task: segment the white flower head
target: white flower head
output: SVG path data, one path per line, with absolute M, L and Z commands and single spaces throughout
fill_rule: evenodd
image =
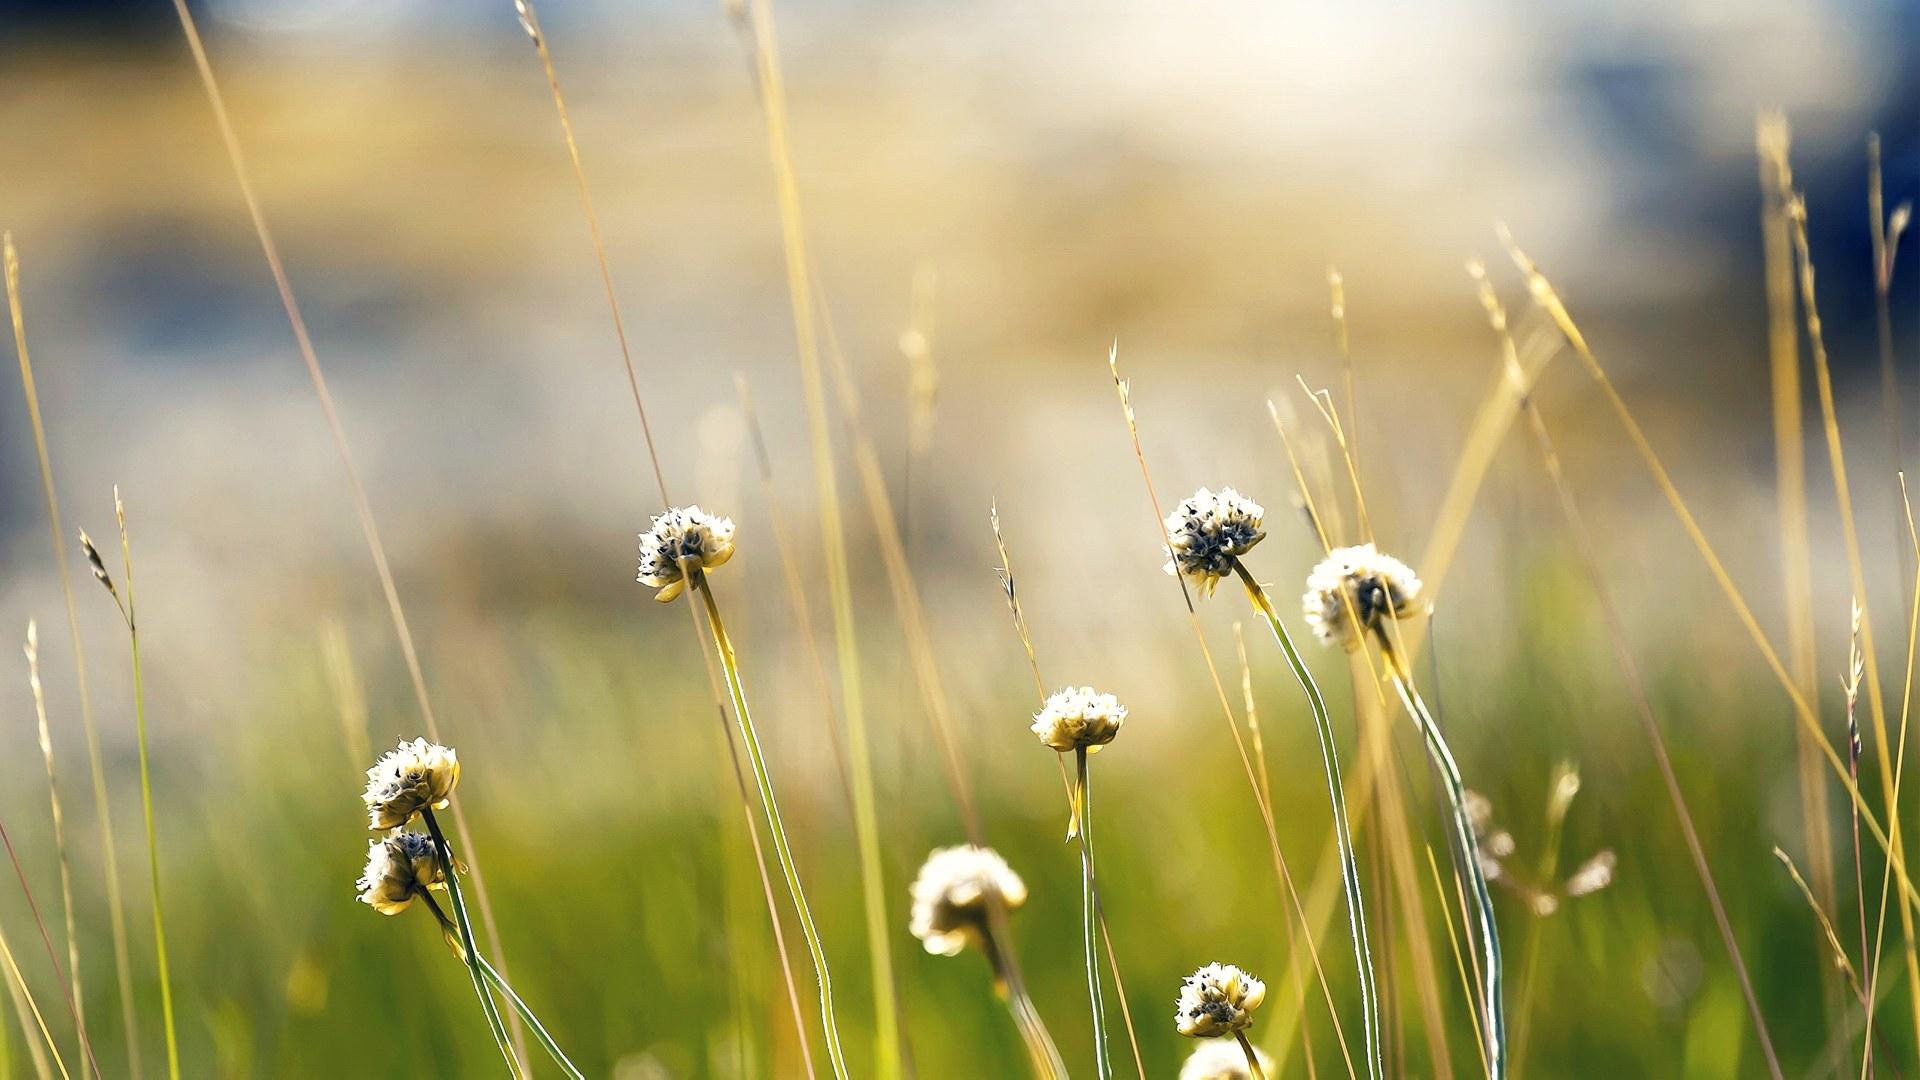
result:
M 1219 579 L 1233 571 L 1234 561 L 1264 539 L 1264 508 L 1229 487 L 1215 493 L 1204 487 L 1183 502 L 1165 519 L 1167 573 L 1187 576 L 1204 595 L 1211 595 Z
M 423 809 L 445 809 L 459 780 L 460 768 L 455 750 L 420 738 L 411 742 L 401 741 L 396 749 L 386 754 L 367 770 L 368 783 L 363 798 L 368 810 L 371 829 L 382 830 L 404 826 Z
M 1082 749 L 1094 752 L 1115 738 L 1128 715 L 1127 710 L 1113 695 L 1097 692 L 1091 687 L 1067 687 L 1050 696 L 1041 710 L 1035 714 L 1030 729 L 1045 745 L 1059 752 Z
M 1228 1035 L 1245 1029 L 1250 1025 L 1252 1012 L 1263 1002 L 1266 990 L 1264 982 L 1232 965 L 1211 962 L 1183 980 L 1176 1008 L 1176 1025 L 1180 1034 L 1190 1037 L 1207 1038 Z
M 1244 1051 L 1235 1041 L 1206 1041 L 1199 1044 L 1181 1067 L 1178 1080 L 1253 1080 L 1254 1074 L 1250 1071 Z M 1262 1049 L 1256 1047 L 1254 1052 L 1263 1074 L 1269 1077 L 1278 1076 L 1274 1059 Z
M 990 899 L 996 895 L 1006 912 L 1023 906 L 1028 896 L 1026 885 L 997 853 L 987 848 L 963 845 L 935 850 L 928 856 L 911 888 L 912 903 L 909 928 L 931 954 L 949 956 L 958 954 L 969 942 L 978 943 L 985 939 Z
M 673 508 L 653 517 L 648 531 L 640 535 L 638 582 L 657 589 L 655 600 L 667 603 L 681 594 L 688 582 L 687 570 L 704 571 L 720 567 L 733 556 L 735 526 L 730 518 L 710 514 L 695 506 Z
M 432 838 L 425 834 L 396 830 L 384 838 L 370 842 L 366 866 L 356 885 L 359 900 L 385 915 L 399 915 L 428 889 L 445 888 L 445 873 L 435 853 Z
M 1380 626 L 1384 620 L 1408 618 L 1414 615 L 1422 584 L 1416 573 L 1403 562 L 1380 552 L 1370 543 L 1334 550 L 1311 571 L 1302 603 L 1307 623 L 1322 643 L 1339 645 L 1350 650 L 1358 648 L 1366 632 Z

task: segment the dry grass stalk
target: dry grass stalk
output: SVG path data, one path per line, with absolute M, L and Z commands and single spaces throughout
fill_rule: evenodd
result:
M 36 452 L 44 504 L 66 614 L 97 824 L 129 1077 L 140 1080 L 141 1065 L 130 952 L 109 795 L 99 737 L 93 711 L 85 656 L 68 562 L 66 533 L 62 523 L 48 446 L 30 355 L 26 343 L 20 282 L 20 263 L 10 232 L 0 237 L 4 258 L 4 276 L 21 380 Z
M 882 1080 L 898 1080 L 902 1071 L 898 1002 L 881 873 L 877 813 L 846 540 L 824 392 L 814 298 L 800 200 L 787 129 L 787 111 L 770 0 L 753 0 L 748 4 L 763 117 L 767 131 L 769 159 L 774 173 L 788 283 L 807 413 L 841 685 L 841 700 L 847 725 L 864 914 L 874 994 L 877 1075 Z
M 1744 596 L 1703 531 L 1654 448 L 1564 306 L 1548 280 L 1503 233 L 1508 250 L 1526 280 L 1535 303 L 1549 315 L 1602 392 L 1615 415 L 1736 616 L 1793 705 L 1796 720 L 1806 730 L 1849 799 L 1854 803 L 1876 844 L 1884 851 L 1891 848 L 1889 835 L 1850 778 L 1846 766 L 1826 734 L 1813 707 L 1799 689 Z M 1888 859 L 1888 867 L 1898 883 L 1901 895 L 1910 903 L 1920 903 L 1920 895 L 1902 859 Z
M 20 1016 L 22 1029 L 28 1036 L 28 1043 L 37 1073 L 44 1080 L 50 1076 L 47 1066 L 47 1057 L 49 1053 L 63 1080 L 70 1080 L 70 1074 L 43 1016 L 25 981 L 4 933 L 0 933 L 0 960 L 5 964 L 8 987 Z M 29 1015 L 41 1038 L 41 1042 L 33 1042 L 28 1024 Z
M 1888 857 L 1895 865 L 1904 863 L 1904 845 L 1898 804 L 1893 801 L 1893 764 L 1888 753 L 1888 731 L 1865 574 L 1826 346 L 1816 298 L 1814 266 L 1811 259 L 1804 198 L 1795 189 L 1791 166 L 1783 146 L 1771 162 L 1778 174 L 1778 188 L 1787 196 L 1787 216 L 1797 262 L 1801 306 L 1814 367 L 1829 460 L 1852 586 L 1859 609 L 1859 631 L 1873 735 L 1882 752 L 1876 755 L 1890 826 Z M 1920 956 L 1911 906 L 1904 902 L 1897 905 L 1901 923 L 1903 951 L 1909 984 L 1920 985 Z M 1920 1038 L 1920 993 L 1910 995 L 1911 1015 L 1916 1038 Z M 1891 276 L 1890 255 L 1885 262 L 1887 279 Z
M 34 702 L 37 725 L 37 737 L 47 777 L 51 822 L 57 857 L 67 944 L 67 960 L 71 998 L 77 1029 L 85 1031 L 85 1014 L 73 886 L 64 819 L 44 692 L 39 671 L 37 624 L 29 620 L 23 652 L 27 661 L 29 686 Z
M 366 491 L 277 246 L 256 195 L 249 170 L 203 42 L 186 0 L 174 0 L 175 12 L 185 36 L 238 187 L 271 274 L 331 436 L 347 476 L 357 517 L 377 573 L 426 730 L 433 741 L 443 742 L 417 652 Z M 477 852 L 464 811 L 457 803 L 453 808 L 454 830 L 468 861 L 481 920 L 490 950 L 505 970 L 505 956 Z M 517 1015 L 509 1015 L 516 1055 L 524 1064 L 526 1057 L 524 1035 Z

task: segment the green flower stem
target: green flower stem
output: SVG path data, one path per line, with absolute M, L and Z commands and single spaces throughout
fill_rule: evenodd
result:
M 1424 702 L 1404 674 L 1404 665 L 1383 633 L 1379 637 L 1389 663 L 1391 679 L 1401 701 L 1423 735 L 1429 754 L 1443 777 L 1452 816 L 1459 861 L 1472 887 L 1485 967 L 1482 1010 L 1488 1036 L 1490 1080 L 1499 1080 L 1507 1074 L 1507 1032 L 1502 988 L 1501 951 L 1490 892 L 1478 854 L 1477 836 L 1465 808 L 1464 783 L 1448 744 Z
M 1267 1080 L 1264 1071 L 1259 1063 L 1256 1051 L 1247 1038 L 1243 1031 L 1236 1031 L 1235 1036 L 1245 1055 L 1249 1071 L 1254 1080 Z
M 1379 1006 L 1356 856 L 1345 805 L 1343 782 L 1329 714 L 1324 697 L 1264 591 L 1243 564 L 1236 558 L 1233 564 L 1255 609 L 1263 616 L 1307 698 L 1313 716 L 1322 757 L 1335 828 L 1335 837 L 1342 865 L 1342 881 L 1361 992 L 1368 1075 L 1376 1080 L 1384 1075 L 1379 1034 Z
M 519 1065 L 510 1045 L 504 1023 L 489 991 L 482 970 L 483 961 L 476 946 L 469 916 L 458 881 L 452 849 L 446 840 L 431 808 L 423 808 L 421 812 L 431 834 L 446 882 L 459 933 L 459 944 L 472 981 L 495 1041 L 507 1064 L 510 1076 L 518 1078 L 520 1073 Z
M 483 975 L 510 1003 L 535 1034 L 536 1038 L 565 1073 L 574 1080 L 585 1080 L 584 1074 L 568 1059 L 538 1018 L 500 974 L 481 956 L 479 963 Z
M 693 568 L 690 573 L 693 585 L 704 601 L 709 626 L 721 659 L 732 701 L 782 871 L 796 909 L 816 975 L 823 1026 L 830 1062 L 837 1080 L 847 1080 L 848 1075 L 837 1028 L 828 963 L 804 893 L 786 835 L 773 785 L 750 713 L 736 655 L 705 574 Z
M 1077 816 L 1082 868 L 1083 944 L 1092 1018 L 1092 1029 L 1098 1079 L 1107 1080 L 1112 1074 L 1108 1057 L 1102 988 L 1098 972 L 1096 894 L 1093 854 L 1090 774 L 1087 747 L 1076 747 L 1078 809 Z

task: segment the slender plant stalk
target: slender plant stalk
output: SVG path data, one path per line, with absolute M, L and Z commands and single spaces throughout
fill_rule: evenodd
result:
M 247 164 L 204 45 L 186 0 L 174 0 L 174 8 L 188 45 L 238 187 L 338 455 L 346 473 L 358 521 L 384 595 L 395 633 L 429 739 L 443 743 L 423 670 L 368 496 L 279 251 L 255 192 Z M 492 952 L 506 968 L 505 955 L 475 844 L 463 809 L 457 802 L 452 809 L 453 824 L 472 876 L 482 928 Z M 506 1017 L 513 1035 L 516 1056 L 523 1061 L 526 1057 L 518 1015 Z
M 1893 795 L 1893 766 L 1884 748 L 1890 745 L 1865 578 L 1865 567 L 1858 536 L 1828 358 L 1816 298 L 1804 199 L 1795 192 L 1790 166 L 1783 155 L 1773 163 L 1780 173 L 1780 188 L 1790 194 L 1788 217 L 1797 258 L 1802 312 L 1807 331 L 1851 581 L 1860 611 L 1859 625 L 1870 715 L 1877 744 L 1884 749 L 1877 757 L 1889 822 L 1888 858 L 1895 863 L 1904 863 L 1902 824 Z M 1910 984 L 1920 985 L 1920 951 L 1910 905 L 1898 904 L 1905 964 Z M 1920 1038 L 1920 994 L 1910 994 L 1911 1015 L 1916 1038 Z
M 24 328 L 19 260 L 9 232 L 0 238 L 4 252 L 5 282 L 23 391 L 37 455 L 42 492 L 67 620 L 83 731 L 85 738 L 103 869 L 123 1032 L 126 1044 L 128 1076 L 133 1080 L 141 1077 L 138 1029 L 125 911 L 104 761 L 93 711 L 85 655 L 68 563 L 67 536 L 61 521 L 49 450 Z
M 1859 650 L 1860 610 L 1856 602 L 1852 607 L 1848 668 L 1842 677 L 1845 711 L 1849 772 L 1854 784 L 1859 784 L 1859 761 L 1862 754 L 1862 742 L 1857 716 L 1857 707 L 1864 663 Z M 1858 814 L 1856 809 L 1850 807 L 1850 827 L 1852 844 L 1861 954 L 1861 977 L 1870 984 L 1875 960 L 1868 941 L 1866 892 L 1864 888 Z M 1863 1045 L 1862 1076 L 1873 1076 L 1872 1045 L 1870 1040 Z M 1797 882 L 1801 876 L 1782 852 L 1777 855 L 1786 861 Z M 1809 891 L 1808 900 L 1820 911 L 1817 900 Z
M 439 826 L 435 813 L 430 806 L 420 811 L 435 844 L 436 852 L 447 887 L 456 922 L 460 957 L 468 972 L 494 1040 L 505 1061 L 510 1076 L 521 1077 L 522 1069 L 513 1049 L 501 1015 L 489 989 L 481 966 L 483 962 L 474 938 L 470 919 L 459 883 L 457 861 Z
M 1526 255 L 1503 234 L 1511 257 L 1526 278 L 1535 301 L 1551 317 L 1605 397 L 1615 415 L 1741 624 L 1793 705 L 1796 721 L 1806 730 L 1844 792 L 1858 810 L 1867 830 L 1882 851 L 1892 850 L 1888 832 L 1851 779 L 1844 762 L 1826 734 L 1815 709 L 1797 685 L 1747 601 L 1685 501 L 1660 458 L 1551 285 Z M 1898 884 L 1901 895 L 1908 903 L 1920 903 L 1920 895 L 1902 858 L 1889 858 L 1886 863 Z
M 1723 945 L 1727 951 L 1764 1056 L 1772 1063 L 1775 1057 L 1768 1028 L 1743 957 L 1678 778 L 1629 639 L 1600 565 L 1597 545 L 1565 473 L 1556 445 L 1530 392 L 1521 388 L 1522 371 L 1506 313 L 1481 265 L 1469 266 L 1492 329 L 1500 341 L 1504 366 L 1515 386 L 1530 432 L 1540 452 L 1544 470 L 1555 491 L 1563 524 L 1571 537 L 1602 614 L 1602 620 L 1671 805 Z
M 1088 754 L 1086 747 L 1077 747 L 1076 752 L 1076 786 L 1072 821 L 1077 825 L 1082 869 L 1083 950 L 1089 995 L 1097 1076 L 1105 1080 L 1113 1075 L 1107 1051 L 1104 1008 L 1096 945 L 1095 878 L 1091 832 L 1092 803 Z M 1070 836 L 1075 826 L 1070 826 Z
M 640 380 L 614 286 L 604 240 L 581 155 L 550 47 L 533 0 L 515 0 L 515 8 L 542 64 L 570 162 L 602 289 L 647 453 L 647 459 L 663 505 L 672 505 L 640 384 Z M 702 656 L 739 793 L 764 898 L 777 947 L 786 992 L 796 1026 L 796 1039 L 807 1075 L 814 1075 L 812 1056 L 797 989 L 784 945 L 784 933 L 745 785 L 733 747 L 725 700 L 711 647 L 700 630 L 698 614 L 689 606 L 688 615 L 701 646 Z M 510 1016 L 518 1039 L 518 1016 Z
M 1912 591 L 1907 632 L 1907 647 L 1899 732 L 1896 741 L 1894 783 L 1889 805 L 1897 807 L 1903 786 L 1908 730 L 1913 694 L 1916 650 L 1920 645 L 1920 577 L 1916 577 Z M 1876 984 L 1884 968 L 1878 962 L 1886 924 L 1886 911 L 1892 867 L 1884 867 L 1879 894 L 1875 933 L 1871 954 L 1876 960 L 1868 977 L 1864 1001 L 1868 1008 L 1863 1023 L 1864 1028 L 1863 1045 L 1872 1042 L 1874 1035 L 1874 1008 L 1878 1001 Z M 1916 526 L 1903 472 L 1900 477 L 1904 512 L 1908 535 L 1916 561 L 1920 561 L 1920 529 Z
M 820 996 L 820 1009 L 830 1062 L 836 1077 L 845 1080 L 848 1074 L 840 1042 L 833 1002 L 831 977 L 823 948 L 809 908 L 785 832 L 773 784 L 750 713 L 736 655 L 706 575 L 695 568 L 687 568 L 704 603 L 709 628 L 725 674 L 735 714 L 775 848 L 776 854 L 798 916 L 814 967 Z
M 874 993 L 877 1074 L 880 1080 L 898 1080 L 902 1070 L 896 987 L 882 880 L 877 807 L 861 681 L 861 672 L 845 534 L 825 400 L 813 295 L 799 193 L 789 142 L 784 91 L 770 0 L 749 0 L 760 95 L 776 189 L 788 283 L 806 404 L 831 607 L 833 614 L 841 682 L 841 698 L 847 726 L 863 904 Z
M 27 986 L 4 934 L 0 932 L 0 961 L 4 961 L 10 989 L 14 994 L 16 1007 L 24 1003 L 26 1013 L 30 1014 L 41 1035 L 45 1052 L 50 1052 L 63 1080 L 70 1080 L 70 1074 L 39 1008 Z M 39 1075 L 44 1078 L 48 1075 L 41 1045 L 31 1042 L 31 1033 L 26 1027 L 26 1014 L 21 1015 L 23 1032 L 27 1037 Z
M 1498 1080 L 1507 1073 L 1507 1036 L 1503 984 L 1501 948 L 1489 889 L 1478 856 L 1477 836 L 1465 808 L 1465 789 L 1458 766 L 1441 731 L 1404 669 L 1404 665 L 1383 632 L 1379 640 L 1390 665 L 1390 678 L 1406 709 L 1421 732 L 1429 752 L 1444 781 L 1462 869 L 1471 884 L 1483 961 L 1483 1020 L 1487 1029 L 1489 1077 Z
M 1319 963 L 1313 923 L 1324 926 L 1331 907 L 1325 907 L 1315 921 L 1302 911 L 1286 861 L 1280 849 L 1272 806 L 1263 796 L 1254 767 L 1184 577 L 1176 576 L 1192 631 L 1241 762 L 1244 774 L 1260 812 L 1277 878 L 1284 896 L 1290 897 L 1303 922 L 1311 926 L 1305 940 L 1314 961 L 1335 1033 L 1350 1076 L 1356 1075 L 1347 1039 Z M 1164 518 L 1146 459 L 1131 398 L 1129 382 L 1118 371 L 1116 342 L 1108 354 L 1109 369 L 1154 519 L 1155 532 L 1164 540 L 1162 525 Z M 1363 959 L 1364 949 L 1357 949 L 1356 961 L 1359 968 L 1363 1002 L 1363 1022 L 1377 1033 L 1377 999 L 1373 995 L 1371 961 Z M 1368 1042 L 1367 1066 L 1369 1078 L 1381 1075 L 1376 1042 Z M 1335 837 L 1344 863 L 1346 850 Z
M 505 997 L 526 1023 L 536 1039 L 549 1054 L 566 1075 L 574 1080 L 585 1080 L 584 1075 L 566 1056 L 538 1018 L 517 993 L 483 956 L 477 958 L 482 973 L 488 982 Z
M 1350 933 L 1360 977 L 1370 1075 L 1379 1075 L 1381 1049 L 1379 1041 L 1377 1004 L 1374 1000 L 1373 963 L 1357 863 L 1345 803 L 1345 789 L 1329 713 L 1323 696 L 1265 591 L 1237 558 L 1233 564 L 1256 611 L 1264 618 L 1309 703 L 1320 750 L 1334 824 L 1335 842 L 1339 851 Z
M 54 947 L 48 929 L 9 834 L 4 825 L 0 823 L 0 844 L 3 844 L 26 901 L 53 972 L 65 991 L 68 983 L 67 974 Z M 89 1064 L 95 1074 L 103 1075 L 94 1055 L 89 1035 L 82 1021 L 77 998 L 62 994 L 70 1016 L 74 1021 L 82 1056 L 79 1064 L 84 1079 Z
M 1771 160 L 1784 153 L 1790 134 L 1783 115 L 1765 112 L 1756 119 L 1756 153 L 1762 197 L 1761 218 L 1768 317 L 1769 358 L 1782 574 L 1787 630 L 1786 647 L 1793 673 L 1803 695 L 1818 708 L 1819 685 L 1806 483 L 1806 454 L 1792 247 L 1787 216 L 1787 199 Z M 1816 747 L 1804 729 L 1795 727 L 1796 758 L 1804 837 L 1815 894 L 1831 907 L 1837 902 L 1836 858 L 1828 821 L 1830 800 Z M 1831 979 L 1825 979 L 1829 1020 L 1845 1016 L 1844 989 Z
M 180 1073 L 178 1042 L 166 940 L 155 809 L 153 803 L 143 673 L 129 535 L 123 502 L 117 486 L 114 490 L 114 504 L 123 558 L 124 596 L 107 571 L 99 552 L 83 529 L 78 537 L 96 579 L 106 588 L 127 628 L 135 713 L 141 795 L 147 845 L 157 972 L 160 984 L 169 1079 L 178 1080 Z
M 1251 667 L 1247 652 L 1241 623 L 1236 619 L 1232 625 L 1236 654 L 1241 669 L 1241 687 L 1250 743 L 1257 768 L 1262 796 L 1268 804 L 1272 804 L 1272 791 L 1266 754 L 1259 724 Z M 1284 921 L 1289 968 L 1296 993 L 1293 1006 L 1297 1013 L 1303 1057 L 1309 1080 L 1317 1080 L 1317 1069 L 1313 1055 L 1311 1033 L 1305 1007 L 1307 989 L 1302 950 L 1296 949 L 1296 933 L 1306 928 L 1296 928 L 1292 919 Z M 1290 1025 L 1286 1025 L 1274 1056 L 1277 1069 L 1284 1069 L 1291 1052 Z
M 1470 989 L 1474 984 L 1473 977 L 1468 974 L 1465 959 L 1451 914 L 1451 908 L 1431 845 L 1426 845 L 1424 849 L 1431 876 L 1443 915 L 1449 944 L 1458 974 L 1463 984 Z M 1489 1068 L 1484 1031 L 1474 994 L 1469 993 L 1467 1002 L 1474 1032 L 1476 1046 L 1483 1073 Z M 1455 874 L 1455 886 L 1458 890 L 1458 878 Z
M 66 840 L 63 808 L 60 796 L 44 693 L 39 671 L 37 625 L 29 620 L 23 652 L 28 664 L 29 684 L 35 706 L 38 740 L 47 777 L 51 820 L 58 864 L 67 946 L 67 960 L 72 1003 L 78 1032 L 85 1032 L 84 995 L 81 980 L 80 960 L 71 871 Z
M 1266 1076 L 1258 1060 L 1257 1053 L 1243 1031 L 1236 1031 L 1235 1036 L 1245 1056 L 1249 1070 L 1254 1080 L 1266 1080 Z

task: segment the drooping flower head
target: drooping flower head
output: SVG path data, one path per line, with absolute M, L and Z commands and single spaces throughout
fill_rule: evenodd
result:
M 1350 650 L 1358 648 L 1367 631 L 1375 629 L 1386 620 L 1413 616 L 1422 583 L 1411 567 L 1367 544 L 1334 550 L 1311 571 L 1302 603 L 1307 623 L 1322 643 L 1339 645 Z
M 726 563 L 733 556 L 735 526 L 731 519 L 710 514 L 696 505 L 683 508 L 672 508 L 652 518 L 650 529 L 640 535 L 638 582 L 657 589 L 655 600 L 667 603 L 680 595 L 688 583 L 687 570 L 709 571 Z
M 1047 746 L 1061 753 L 1082 748 L 1094 752 L 1114 739 L 1127 717 L 1127 710 L 1113 695 L 1096 692 L 1092 687 L 1067 687 L 1053 694 L 1034 717 L 1030 730 Z
M 1178 1080 L 1254 1080 L 1254 1075 L 1249 1068 L 1245 1054 L 1241 1047 L 1233 1041 L 1211 1041 L 1199 1044 L 1181 1067 Z M 1256 1047 L 1254 1052 L 1263 1073 L 1270 1078 L 1277 1075 L 1274 1059 L 1262 1049 Z
M 1176 1025 L 1180 1034 L 1190 1037 L 1207 1038 L 1228 1035 L 1242 1030 L 1250 1025 L 1252 1012 L 1263 1002 L 1266 989 L 1263 982 L 1233 965 L 1210 963 L 1183 980 L 1176 1009 Z
M 1204 487 L 1180 504 L 1165 520 L 1167 561 L 1166 572 L 1187 576 L 1204 595 L 1211 595 L 1219 579 L 1233 571 L 1234 560 L 1254 548 L 1266 535 L 1263 528 L 1264 508 L 1229 487 L 1215 493 Z
M 395 830 L 386 837 L 369 843 L 366 867 L 356 885 L 359 900 L 384 915 L 398 915 L 429 889 L 446 887 L 444 870 L 435 855 L 432 838 L 425 834 Z
M 420 738 L 411 742 L 401 741 L 396 749 L 385 754 L 367 772 L 368 782 L 363 798 L 368 810 L 371 829 L 382 830 L 404 826 L 424 808 L 445 809 L 459 780 L 460 768 L 455 750 Z
M 965 845 L 936 849 L 928 856 L 911 888 L 912 904 L 908 928 L 932 955 L 956 956 L 968 943 L 980 944 L 986 938 L 990 900 L 996 894 L 1005 911 L 1011 911 L 1024 905 L 1028 894 L 1025 884 L 996 852 L 987 848 Z

